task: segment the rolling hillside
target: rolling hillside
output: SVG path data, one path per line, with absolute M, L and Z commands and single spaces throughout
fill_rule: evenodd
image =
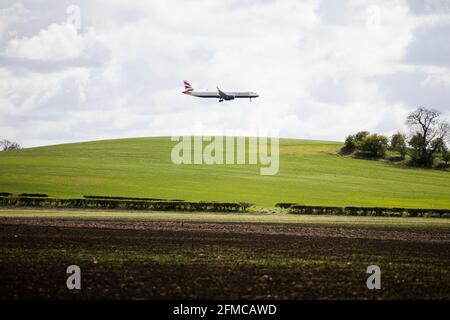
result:
M 310 205 L 340 205 L 450 208 L 450 173 L 433 170 L 403 168 L 379 161 L 349 159 L 335 154 L 341 143 L 334 142 L 281 139 L 280 144 L 280 169 L 276 176 L 260 176 L 259 171 L 260 165 L 183 165 L 177 166 L 172 163 L 170 157 L 172 148 L 176 143 L 165 137 L 98 141 L 51 146 L 4 152 L 0 152 L 0 192 L 38 192 L 60 197 L 79 197 L 85 194 L 166 198 L 190 200 L 247 201 L 260 206 L 272 206 L 278 202 L 293 202 Z

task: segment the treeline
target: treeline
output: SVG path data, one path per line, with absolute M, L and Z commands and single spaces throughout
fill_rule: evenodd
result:
M 48 197 L 48 195 L 47 194 L 33 193 L 21 193 L 16 196 L 25 197 Z M 0 192 L 0 196 L 5 197 L 10 196 L 14 196 L 14 194 L 13 193 L 5 192 Z
M 152 211 L 186 211 L 209 212 L 247 212 L 254 204 L 243 202 L 208 202 L 204 201 L 196 202 L 192 202 L 180 200 L 165 200 L 161 201 L 156 198 L 139 198 L 116 196 L 85 196 L 85 198 L 71 198 L 67 199 L 55 198 L 50 198 L 44 194 L 22 193 L 18 196 L 8 192 L 0 192 L 0 206 L 7 207 L 27 207 L 50 208 L 93 209 L 147 210 Z M 349 206 L 345 207 L 329 206 L 310 206 L 293 203 L 277 203 L 275 207 L 287 209 L 290 214 L 319 215 L 373 216 L 400 217 L 450 217 L 450 209 L 406 208 L 368 207 L 359 207 Z
M 239 202 L 192 202 L 176 200 L 172 201 L 133 200 L 117 199 L 93 199 L 89 198 L 79 199 L 64 199 L 40 197 L 28 197 L 6 196 L 0 196 L 0 206 L 13 207 L 30 207 L 53 208 L 67 208 L 90 209 L 110 209 L 133 210 L 173 211 L 192 211 L 215 212 L 246 212 L 253 205 L 249 203 Z
M 384 157 L 389 146 L 387 137 L 382 135 L 375 134 L 371 134 L 367 131 L 361 131 L 355 134 L 347 136 L 343 148 L 341 149 L 341 153 L 346 154 L 356 153 L 358 155 L 362 157 L 371 158 L 379 158 Z
M 424 167 L 430 167 L 435 166 L 441 168 L 449 168 L 450 156 L 450 152 L 447 144 L 450 138 L 450 126 L 447 121 L 440 119 L 441 113 L 435 110 L 431 110 L 424 108 L 420 108 L 408 115 L 406 122 L 410 130 L 410 135 L 398 132 L 390 137 L 366 131 L 361 131 L 346 137 L 344 145 L 341 150 L 341 154 L 352 154 L 366 158 L 385 158 L 389 160 L 405 160 L 407 156 L 409 165 Z M 387 151 L 397 152 L 400 157 L 386 157 Z
M 0 151 L 4 151 L 20 149 L 22 147 L 16 142 L 15 142 L 5 139 L 1 140 L 0 141 Z
M 335 215 L 358 216 L 373 216 L 396 217 L 450 217 L 450 209 L 438 209 L 416 208 L 398 208 L 376 207 L 358 207 L 350 206 L 346 207 L 324 206 L 311 206 L 288 203 L 279 203 L 275 206 L 282 208 L 288 209 L 288 212 L 292 214 L 319 215 Z
M 85 195 L 82 197 L 89 199 L 109 199 L 128 200 L 139 200 L 158 201 L 185 201 L 183 200 L 171 200 L 160 198 L 150 198 L 134 197 L 114 196 L 103 196 L 89 195 Z
M 170 199 L 156 198 L 136 197 L 114 196 L 89 195 L 83 195 L 84 198 L 89 199 L 107 199 L 128 200 L 138 200 L 159 201 L 184 201 L 186 200 Z M 48 195 L 47 194 L 35 193 L 19 193 L 21 194 L 17 194 L 17 196 L 22 197 L 48 197 Z M 0 196 L 14 196 L 14 194 L 9 192 L 0 192 Z

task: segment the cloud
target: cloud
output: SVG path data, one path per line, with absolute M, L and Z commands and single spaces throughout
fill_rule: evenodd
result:
M 78 58 L 87 47 L 87 42 L 83 36 L 79 34 L 73 24 L 63 23 L 65 24 L 52 24 L 46 29 L 40 31 L 39 34 L 29 38 L 26 37 L 13 39 L 9 41 L 5 52 L 7 56 L 24 59 L 35 60 L 47 60 L 54 61 L 69 60 Z
M 341 140 L 349 133 L 362 129 L 388 134 L 402 127 L 407 113 L 422 103 L 438 108 L 447 109 L 449 73 L 442 41 L 447 33 L 448 17 L 441 12 L 422 12 L 418 4 L 410 1 L 346 1 L 337 3 L 325 0 L 289 1 L 169 1 L 156 0 L 151 2 L 110 0 L 106 6 L 101 1 L 79 1 L 82 22 L 80 31 L 68 23 L 65 4 L 37 6 L 25 1 L 21 8 L 36 17 L 31 27 L 24 31 L 12 23 L 5 27 L 5 36 L 0 54 L 3 63 L 0 72 L 0 136 L 17 139 L 26 146 L 42 143 L 79 141 L 116 137 L 183 134 L 196 131 L 200 125 L 205 134 L 235 132 L 246 133 L 261 132 L 268 128 L 286 137 Z M 189 80 L 196 89 L 213 89 L 218 85 L 225 90 L 242 90 L 257 91 L 261 97 L 252 101 L 237 101 L 226 103 L 192 98 L 181 94 L 183 79 Z
M 448 19 L 431 24 L 423 24 L 416 30 L 413 41 L 410 44 L 404 59 L 405 62 L 420 65 L 433 65 L 450 67 L 450 43 L 449 39 L 450 29 L 450 16 Z
M 29 10 L 28 10 L 20 3 L 16 3 L 6 8 L 0 8 L 0 41 L 7 35 L 13 35 L 14 33 L 10 28 L 14 25 L 18 23 L 23 22 L 32 18 Z

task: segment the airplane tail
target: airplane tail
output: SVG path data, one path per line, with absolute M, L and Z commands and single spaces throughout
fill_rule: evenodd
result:
M 185 80 L 183 81 L 184 83 L 185 91 L 182 92 L 185 94 L 189 94 L 193 91 L 194 91 L 193 87 L 190 84 L 190 83 Z

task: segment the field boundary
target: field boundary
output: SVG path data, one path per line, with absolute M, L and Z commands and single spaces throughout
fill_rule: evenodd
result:
M 196 202 L 180 200 L 169 200 L 153 198 L 138 198 L 118 196 L 84 196 L 84 198 L 53 198 L 38 194 L 29 194 L 33 196 L 13 195 L 9 193 L 0 193 L 0 207 L 27 207 L 50 208 L 99 209 L 142 210 L 147 211 L 173 211 L 208 212 L 248 212 L 253 204 L 245 202 L 228 202 L 202 201 Z M 366 207 L 346 206 L 347 207 L 331 206 L 314 206 L 291 203 L 278 203 L 274 206 L 285 210 L 290 214 L 315 215 L 325 215 L 366 216 L 391 217 L 429 217 L 450 218 L 450 209 L 412 208 Z
M 78 198 L 64 199 L 58 198 L 28 197 L 0 196 L 0 207 L 30 207 L 53 208 L 69 208 L 92 209 L 111 209 L 134 210 L 169 211 L 194 211 L 217 212 L 245 212 L 253 205 L 249 203 L 239 202 L 192 202 L 176 200 L 170 201 L 136 200 L 120 199 Z
M 286 209 L 292 214 L 319 215 L 336 215 L 359 216 L 374 216 L 397 217 L 429 217 L 450 218 L 450 209 L 411 208 L 399 208 L 377 207 L 361 207 L 349 206 L 345 207 L 329 206 L 312 206 L 289 203 L 277 203 L 275 207 Z

